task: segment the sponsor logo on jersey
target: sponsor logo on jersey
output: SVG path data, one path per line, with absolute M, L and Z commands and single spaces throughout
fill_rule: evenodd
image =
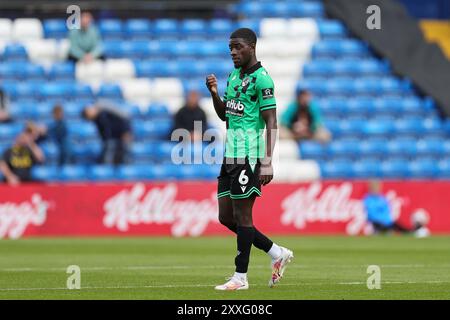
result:
M 243 116 L 244 112 L 244 105 L 241 101 L 232 99 L 232 100 L 227 101 L 226 106 L 226 113 L 229 114 L 240 116 Z
M 273 98 L 274 94 L 273 92 L 273 88 L 264 88 L 266 89 L 262 89 L 262 95 L 263 99 L 266 99 Z

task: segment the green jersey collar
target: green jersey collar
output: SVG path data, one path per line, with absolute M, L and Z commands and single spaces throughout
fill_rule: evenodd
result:
M 253 73 L 257 70 L 262 67 L 261 63 L 259 60 L 257 63 L 250 67 L 246 70 L 243 73 L 242 71 L 242 67 L 240 70 L 240 75 L 242 76 L 246 74 L 251 74 Z

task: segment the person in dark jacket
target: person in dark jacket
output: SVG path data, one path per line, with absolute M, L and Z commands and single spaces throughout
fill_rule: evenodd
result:
M 94 122 L 98 130 L 100 136 L 103 142 L 103 148 L 99 159 L 99 163 L 119 165 L 126 162 L 127 154 L 127 146 L 131 140 L 131 130 L 130 121 L 126 115 L 114 108 L 99 104 L 95 104 L 89 106 L 84 109 L 82 115 L 84 119 Z
M 190 91 L 187 96 L 186 102 L 184 106 L 178 110 L 179 111 L 175 114 L 174 123 L 174 129 L 184 129 L 190 132 L 192 141 L 197 141 L 202 140 L 203 133 L 207 130 L 207 122 L 206 115 L 199 105 L 199 100 L 200 96 L 197 91 Z M 198 123 L 195 125 L 196 120 Z

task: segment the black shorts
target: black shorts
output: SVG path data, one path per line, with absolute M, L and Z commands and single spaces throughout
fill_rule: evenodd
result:
M 241 199 L 248 198 L 254 194 L 261 197 L 261 186 L 259 178 L 260 176 L 260 161 L 256 160 L 252 161 L 253 165 L 250 165 L 249 158 L 244 159 L 229 159 L 228 164 L 225 158 L 221 167 L 220 175 L 218 177 L 218 189 L 217 198 L 228 196 L 232 199 Z

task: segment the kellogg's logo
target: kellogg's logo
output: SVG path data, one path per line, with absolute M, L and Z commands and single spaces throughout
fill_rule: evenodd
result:
M 351 235 L 354 235 L 366 232 L 366 214 L 362 200 L 351 198 L 353 187 L 351 183 L 343 183 L 340 185 L 332 185 L 322 190 L 322 185 L 318 181 L 304 188 L 300 188 L 285 198 L 281 203 L 282 213 L 280 220 L 283 225 L 291 225 L 298 229 L 304 229 L 308 223 L 318 222 L 347 223 L 346 228 L 346 232 Z M 397 197 L 396 192 L 391 190 L 385 194 L 391 207 L 394 220 L 400 216 L 401 208 L 405 201 L 405 199 Z
M 40 226 L 44 224 L 46 220 L 49 203 L 43 200 L 40 194 L 33 194 L 31 198 L 31 202 L 24 202 L 17 204 L 8 202 L 4 203 L 0 203 L 0 239 L 3 238 L 8 237 L 12 239 L 16 239 L 21 237 L 29 225 Z
M 176 200 L 177 193 L 178 189 L 176 184 L 169 184 L 161 188 L 153 188 L 146 192 L 145 184 L 139 183 L 133 186 L 131 190 L 124 190 L 105 201 L 103 206 L 106 213 L 103 219 L 103 223 L 105 227 L 110 228 L 116 227 L 120 231 L 124 232 L 128 231 L 130 225 L 148 224 L 171 224 L 171 231 L 173 236 L 200 236 L 211 222 L 218 223 L 217 216 L 217 200 L 214 192 L 209 199 L 199 200 Z

